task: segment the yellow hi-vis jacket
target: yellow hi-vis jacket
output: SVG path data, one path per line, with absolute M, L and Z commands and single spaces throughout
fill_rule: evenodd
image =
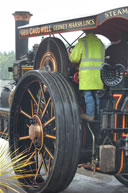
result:
M 91 33 L 80 39 L 74 48 L 70 56 L 70 61 L 73 63 L 80 63 L 79 72 L 79 89 L 82 90 L 96 90 L 103 89 L 103 83 L 100 76 L 100 71 L 101 67 L 104 62 L 105 53 L 105 49 L 103 43 L 97 37 L 97 36 Z

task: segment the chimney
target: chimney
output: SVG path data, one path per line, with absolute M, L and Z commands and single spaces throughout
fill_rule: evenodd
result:
M 29 12 L 21 11 L 15 11 L 17 12 L 13 13 L 13 15 L 15 19 L 15 46 L 16 60 L 19 60 L 21 56 L 24 56 L 28 51 L 28 38 L 24 39 L 19 39 L 19 32 L 18 27 L 21 26 L 29 24 L 30 17 L 33 15 Z

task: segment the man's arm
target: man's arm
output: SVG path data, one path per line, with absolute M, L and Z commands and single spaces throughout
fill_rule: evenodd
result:
M 82 51 L 81 53 L 82 49 L 82 45 L 83 47 L 82 42 L 83 41 L 79 41 L 76 45 L 72 51 L 72 53 L 70 55 L 70 61 L 73 63 L 80 63 L 82 56 Z

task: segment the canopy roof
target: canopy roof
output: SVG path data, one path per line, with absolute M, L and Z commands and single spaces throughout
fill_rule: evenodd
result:
M 61 33 L 67 32 L 84 30 L 86 31 L 91 30 L 98 34 L 100 34 L 106 36 L 109 40 L 114 42 L 119 40 L 122 32 L 128 32 L 128 7 L 121 7 L 123 8 L 119 8 L 104 12 L 97 15 L 73 19 L 50 23 L 38 25 L 30 26 L 29 25 L 25 26 L 19 28 L 19 34 L 20 38 L 25 38 L 46 35 Z

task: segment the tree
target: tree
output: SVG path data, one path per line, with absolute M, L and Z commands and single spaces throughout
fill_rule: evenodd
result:
M 7 52 L 1 53 L 0 51 L 0 79 L 7 80 L 13 79 L 12 78 L 12 72 L 8 72 L 8 67 L 12 67 L 13 65 L 14 60 L 15 62 L 15 53 L 13 51 L 6 53 Z

